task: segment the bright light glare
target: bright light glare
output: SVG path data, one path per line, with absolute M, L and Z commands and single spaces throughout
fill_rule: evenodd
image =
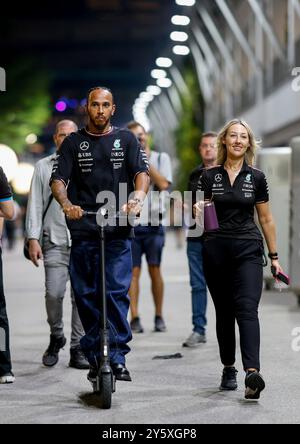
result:
M 173 52 L 178 55 L 188 55 L 190 52 L 189 48 L 187 46 L 183 45 L 177 45 L 173 47 Z
M 32 165 L 28 163 L 19 163 L 14 179 L 12 181 L 12 185 L 15 192 L 22 195 L 29 193 L 31 181 L 33 175 L 34 169 L 33 165 Z
M 66 102 L 62 100 L 61 100 L 56 103 L 55 107 L 58 112 L 64 112 L 66 110 L 67 106 Z
M 18 164 L 18 160 L 16 154 L 11 148 L 6 145 L 2 144 L 0 144 L 0 165 L 3 169 L 8 181 L 10 182 L 14 177 L 16 173 Z
M 145 113 L 146 109 L 147 108 L 142 108 L 136 105 L 134 105 L 132 109 L 133 109 L 134 112 L 139 113 Z
M 155 85 L 151 85 L 147 87 L 146 91 L 150 93 L 151 95 L 156 96 L 160 94 L 161 93 L 161 89 L 157 86 Z
M 156 65 L 159 67 L 163 68 L 167 68 L 171 67 L 173 63 L 171 59 L 166 57 L 160 57 L 156 59 Z
M 25 142 L 28 144 L 33 144 L 37 142 L 37 138 L 36 134 L 32 133 L 30 134 L 28 134 L 25 139 Z
M 144 102 L 138 102 L 134 104 L 134 106 L 136 109 L 145 110 L 148 104 Z
M 170 87 L 172 85 L 172 81 L 168 78 L 161 78 L 157 80 L 157 84 L 159 87 L 166 88 Z
M 148 92 L 142 92 L 139 97 L 144 101 L 147 102 L 151 102 L 153 100 L 154 96 Z
M 166 77 L 167 74 L 165 70 L 157 69 L 155 69 L 151 71 L 151 77 L 155 79 L 157 79 L 161 78 Z
M 180 15 L 176 15 L 171 18 L 171 20 L 172 24 L 180 26 L 185 26 L 189 25 L 190 21 L 190 18 L 186 16 Z
M 138 122 L 145 128 L 146 132 L 148 132 L 150 128 L 150 124 L 148 119 L 145 113 L 143 114 L 138 113 L 134 112 L 133 111 L 134 120 Z
M 188 38 L 188 34 L 184 32 L 174 31 L 170 34 L 170 36 L 171 40 L 181 42 L 185 42 Z
M 176 0 L 176 4 L 182 6 L 193 6 L 195 4 L 195 0 Z

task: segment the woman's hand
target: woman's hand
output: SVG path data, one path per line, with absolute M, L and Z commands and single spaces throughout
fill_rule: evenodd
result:
M 276 270 L 276 275 L 280 272 L 284 272 L 278 260 L 278 259 L 274 260 L 271 260 L 271 266 L 273 266 Z
M 204 226 L 204 201 L 198 201 L 193 207 L 193 211 L 196 223 L 201 226 Z

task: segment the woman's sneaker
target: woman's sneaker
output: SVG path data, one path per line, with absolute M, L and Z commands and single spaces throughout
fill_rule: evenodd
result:
M 237 388 L 237 382 L 236 375 L 238 371 L 237 371 L 235 367 L 224 367 L 222 375 L 221 383 L 219 389 L 222 390 L 236 390 Z
M 0 384 L 13 383 L 15 380 L 15 378 L 12 372 L 10 372 L 1 376 L 0 377 Z
M 248 399 L 259 399 L 260 395 L 260 393 L 265 387 L 265 383 L 262 376 L 259 372 L 255 371 L 249 371 L 246 373 L 245 382 L 245 398 Z

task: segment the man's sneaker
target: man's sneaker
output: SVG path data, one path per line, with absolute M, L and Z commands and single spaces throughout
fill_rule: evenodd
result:
M 260 393 L 265 387 L 265 383 L 262 376 L 259 372 L 255 371 L 249 371 L 246 373 L 245 382 L 245 398 L 248 399 L 259 399 L 260 395 Z
M 155 316 L 154 323 L 154 331 L 157 332 L 165 332 L 166 330 L 166 326 L 164 321 L 162 317 L 160 316 Z
M 221 383 L 219 389 L 222 390 L 236 390 L 237 388 L 237 382 L 236 375 L 238 371 L 233 367 L 224 367 L 222 375 Z
M 89 365 L 89 371 L 87 375 L 87 379 L 91 382 L 96 382 L 96 379 L 98 371 L 97 368 L 91 365 Z
M 60 349 L 64 347 L 66 343 L 66 339 L 64 336 L 60 337 L 55 337 L 57 336 L 50 335 L 50 343 L 48 347 L 43 356 L 42 361 L 44 365 L 50 367 L 56 365 L 58 361 L 58 354 Z
M 81 349 L 80 345 L 77 346 L 70 349 L 70 356 L 69 367 L 75 368 L 78 369 L 89 369 L 89 364 L 82 350 Z
M 0 377 L 0 384 L 13 383 L 15 380 L 15 378 L 12 372 L 10 372 L 5 374 L 1 376 Z
M 196 347 L 201 344 L 206 343 L 206 338 L 205 334 L 201 334 L 197 332 L 193 332 L 182 345 L 184 347 Z
M 143 333 L 144 331 L 144 330 L 141 324 L 140 319 L 139 317 L 136 317 L 132 319 L 130 323 L 131 331 L 134 333 Z

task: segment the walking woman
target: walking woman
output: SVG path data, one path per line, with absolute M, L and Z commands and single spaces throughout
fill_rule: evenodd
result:
M 256 209 L 259 222 L 269 251 L 268 255 L 277 272 L 282 271 L 278 260 L 275 227 L 269 205 L 268 185 L 264 173 L 253 166 L 256 144 L 254 134 L 246 122 L 236 119 L 227 123 L 220 132 L 217 139 L 218 153 L 217 166 L 204 171 L 199 186 L 204 192 L 204 200 L 214 200 L 220 229 L 205 234 L 203 255 L 204 259 L 204 271 L 208 287 L 213 300 L 216 312 L 216 327 L 221 361 L 224 366 L 220 388 L 222 390 L 235 390 L 237 386 L 235 362 L 236 341 L 235 336 L 235 319 L 238 324 L 240 336 L 240 344 L 243 366 L 246 373 L 245 380 L 245 399 L 258 399 L 265 385 L 260 369 L 260 332 L 258 316 L 258 307 L 262 292 L 263 276 L 263 241 L 261 233 L 254 221 L 254 209 Z M 196 216 L 203 207 L 199 202 L 195 206 Z

